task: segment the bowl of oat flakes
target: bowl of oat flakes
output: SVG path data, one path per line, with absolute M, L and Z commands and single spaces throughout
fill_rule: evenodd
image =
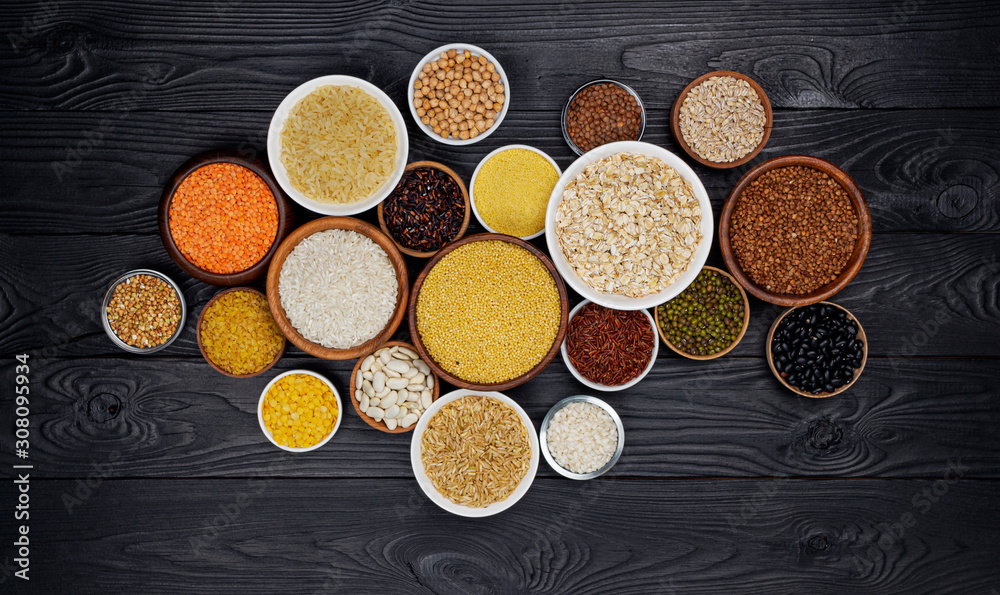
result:
M 672 299 L 692 283 L 705 263 L 712 243 L 714 221 L 707 191 L 695 172 L 678 156 L 658 146 L 638 141 L 621 141 L 600 146 L 584 154 L 565 170 L 553 190 L 546 214 L 546 241 L 554 265 L 569 286 L 582 296 L 605 307 L 621 310 L 635 310 L 653 307 Z

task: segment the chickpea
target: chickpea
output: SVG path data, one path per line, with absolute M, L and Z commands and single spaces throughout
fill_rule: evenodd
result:
M 488 130 L 495 122 L 504 102 L 503 92 L 505 88 L 497 71 L 497 67 L 483 56 L 473 56 L 469 50 L 456 50 L 452 49 L 440 53 L 421 67 L 414 83 L 413 103 L 418 119 L 443 138 L 471 139 Z

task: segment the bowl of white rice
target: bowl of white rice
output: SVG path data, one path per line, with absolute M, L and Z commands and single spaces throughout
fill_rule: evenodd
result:
M 329 360 L 354 359 L 373 351 L 393 335 L 405 315 L 409 289 L 407 268 L 403 257 L 390 238 L 374 226 L 354 218 L 328 217 L 312 221 L 296 229 L 281 243 L 270 264 L 267 277 L 267 298 L 273 317 L 287 339 L 310 355 Z
M 576 480 L 587 480 L 603 475 L 618 461 L 624 446 L 624 429 L 620 418 L 615 410 L 603 400 L 588 395 L 578 395 L 562 399 L 550 409 L 542 422 L 539 441 L 542 454 L 550 466 L 561 475 Z

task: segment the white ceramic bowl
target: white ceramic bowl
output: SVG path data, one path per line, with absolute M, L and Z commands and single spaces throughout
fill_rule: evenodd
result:
M 600 384 L 584 378 L 571 362 L 567 352 L 567 345 L 569 333 L 569 327 L 573 318 L 581 308 L 590 303 L 590 300 L 584 300 L 570 312 L 568 317 L 567 334 L 561 346 L 561 352 L 565 365 L 576 379 L 588 387 L 596 390 L 608 392 L 621 391 L 637 384 L 648 374 L 655 364 L 659 349 L 659 337 L 657 333 L 655 319 L 647 310 L 641 310 L 649 321 L 653 335 L 653 347 L 650 360 L 642 372 L 635 378 L 621 385 L 611 386 Z
M 458 146 L 474 144 L 486 138 L 498 128 L 508 111 L 510 106 L 511 92 L 509 80 L 498 60 L 491 54 L 480 47 L 466 43 L 453 43 L 440 46 L 427 54 L 419 61 L 410 78 L 407 95 L 407 100 L 410 112 L 418 128 L 430 137 L 440 143 Z M 500 83 L 504 85 L 505 100 L 500 111 L 494 119 L 494 125 L 474 138 L 465 140 L 450 138 L 444 138 L 434 132 L 432 128 L 423 123 L 417 114 L 414 104 L 414 86 L 418 76 L 424 65 L 432 60 L 437 60 L 442 52 L 446 52 L 452 49 L 459 51 L 468 50 L 474 57 L 483 56 L 494 65 L 496 71 L 500 76 Z
M 649 308 L 668 301 L 677 295 L 694 281 L 707 259 L 712 244 L 714 225 L 712 208 L 706 189 L 691 167 L 676 155 L 658 146 L 639 141 L 621 141 L 600 146 L 581 156 L 563 172 L 551 195 L 546 214 L 546 242 L 553 263 L 568 285 L 585 298 L 604 306 L 620 310 L 633 310 Z M 674 169 L 691 185 L 694 196 L 698 200 L 702 215 L 700 229 L 702 238 L 685 272 L 663 291 L 640 298 L 636 298 L 600 292 L 592 288 L 579 277 L 564 255 L 554 231 L 556 212 L 567 184 L 573 180 L 590 164 L 617 153 L 627 153 L 640 154 L 658 158 Z
M 258 404 L 258 420 L 261 430 L 270 442 L 282 450 L 298 453 L 312 451 L 326 444 L 338 430 L 344 415 L 342 401 L 338 391 L 331 381 L 322 375 L 308 370 L 297 369 L 288 371 L 278 375 L 270 381 L 262 391 Z M 328 435 L 316 444 L 309 447 L 290 447 L 278 444 L 274 439 L 272 434 L 265 424 L 263 417 L 263 404 L 268 391 L 276 382 L 285 377 L 294 374 L 302 374 L 312 376 L 321 380 L 331 389 L 336 400 L 338 412 L 338 416 L 333 428 Z
M 492 233 L 503 233 L 487 225 L 478 211 L 475 198 L 475 184 L 479 173 L 484 164 L 494 156 L 505 151 L 513 149 L 523 149 L 531 151 L 545 158 L 555 169 L 557 176 L 561 176 L 562 170 L 554 160 L 546 153 L 532 146 L 520 144 L 511 144 L 499 148 L 491 152 L 480 161 L 475 170 L 470 182 L 469 189 L 470 201 L 474 215 L 481 225 L 487 230 Z M 535 233 L 527 236 L 520 236 L 520 239 L 529 240 L 536 238 L 545 233 L 545 226 L 543 225 L 542 229 Z
M 383 200 L 394 190 L 402 175 L 408 160 L 408 137 L 406 125 L 401 113 L 389 97 L 379 88 L 365 80 L 343 75 L 330 75 L 313 79 L 302 84 L 286 96 L 275 111 L 268 130 L 267 141 L 267 156 L 273 175 L 284 192 L 296 202 L 309 210 L 326 215 L 344 216 L 357 214 L 375 206 Z M 280 133 L 291 110 L 299 101 L 318 88 L 326 85 L 349 86 L 360 88 L 376 98 L 388 112 L 396 129 L 397 139 L 397 149 L 394 169 L 388 180 L 370 196 L 351 204 L 334 204 L 322 203 L 307 197 L 293 186 L 281 161 Z
M 497 392 L 458 389 L 440 397 L 425 411 L 416 424 L 411 443 L 411 462 L 414 474 L 420 487 L 432 502 L 448 512 L 464 517 L 484 517 L 493 515 L 508 509 L 524 496 L 533 482 L 539 465 L 540 453 L 540 445 L 536 431 L 530 419 L 522 407 L 504 394 Z M 486 396 L 498 399 L 514 408 L 527 428 L 532 450 L 529 469 L 515 490 L 504 500 L 482 508 L 475 508 L 456 504 L 444 497 L 434 486 L 424 470 L 421 454 L 421 441 L 430 419 L 446 404 L 468 395 Z

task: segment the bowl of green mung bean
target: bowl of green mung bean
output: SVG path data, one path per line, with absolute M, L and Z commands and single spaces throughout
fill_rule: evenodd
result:
M 706 265 L 699 273 L 694 282 L 676 297 L 656 308 L 656 326 L 661 339 L 673 351 L 684 357 L 695 360 L 708 360 L 720 357 L 730 352 L 743 338 L 749 323 L 749 302 L 745 291 L 728 272 Z

